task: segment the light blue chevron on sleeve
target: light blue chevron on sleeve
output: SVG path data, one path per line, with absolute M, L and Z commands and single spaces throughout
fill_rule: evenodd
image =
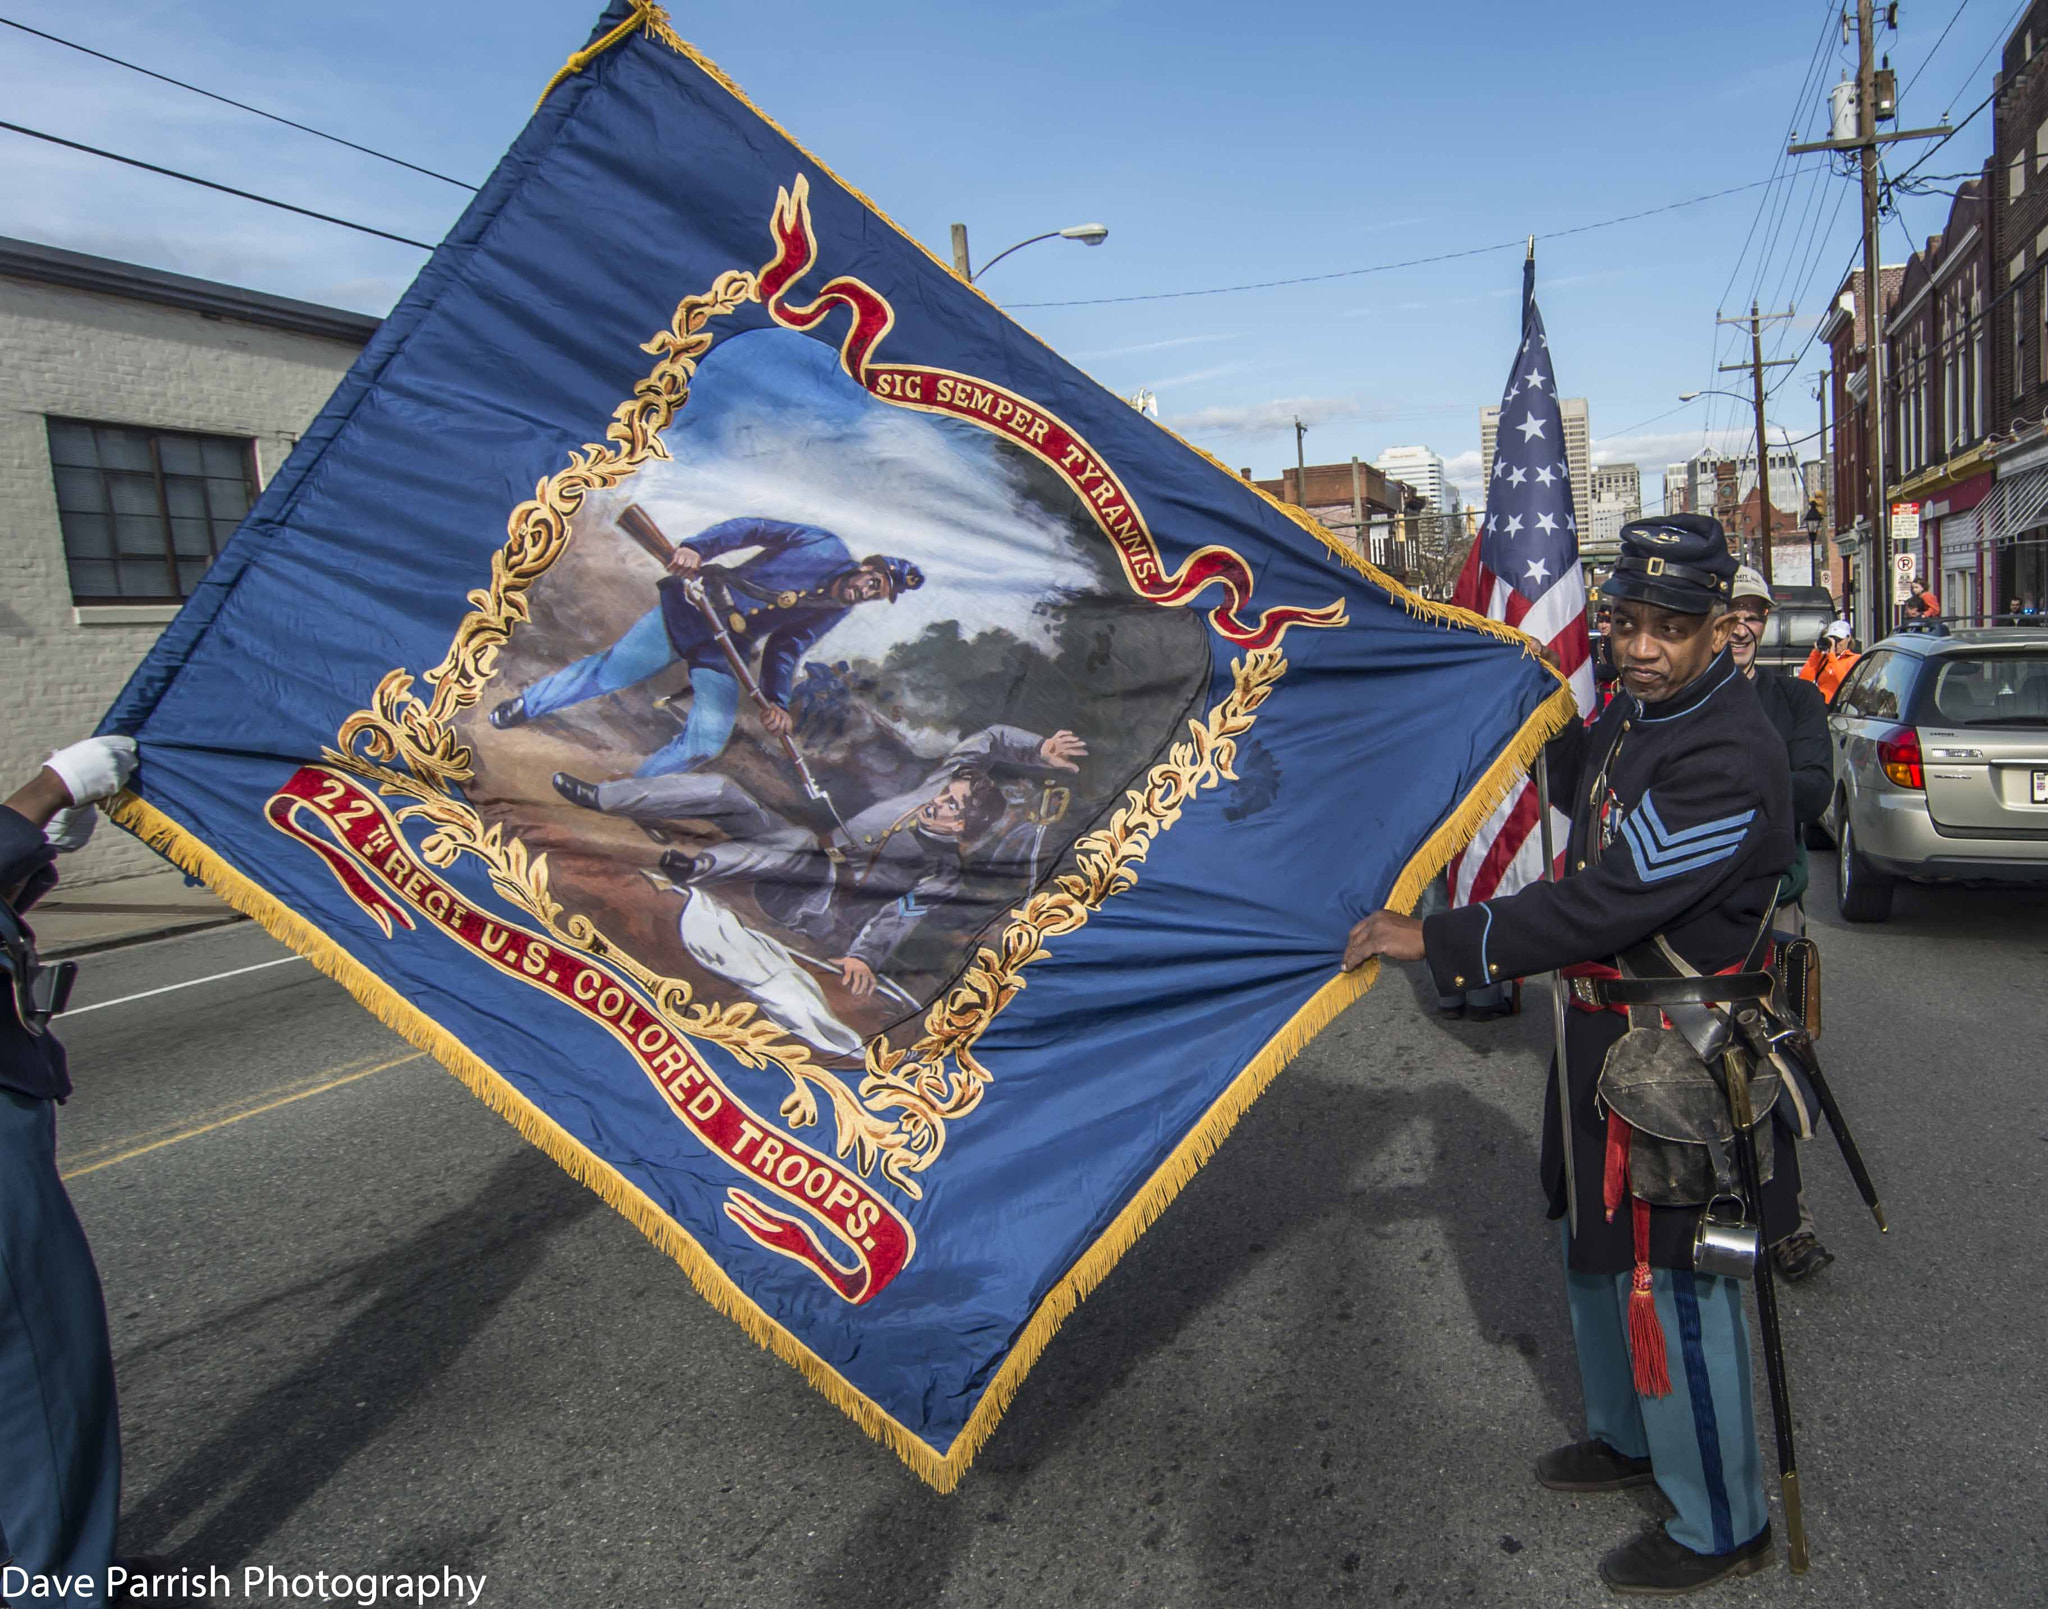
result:
M 1663 823 L 1650 794 L 1646 793 L 1623 823 L 1621 831 L 1630 848 L 1639 879 L 1645 883 L 1664 880 L 1708 867 L 1733 856 L 1740 848 L 1757 813 L 1753 809 L 1674 831 Z

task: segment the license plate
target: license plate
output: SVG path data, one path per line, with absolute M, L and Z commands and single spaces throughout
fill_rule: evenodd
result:
M 2038 804 L 2048 803 L 2048 770 L 2037 769 L 2032 772 L 2031 781 L 2031 794 L 2032 802 Z

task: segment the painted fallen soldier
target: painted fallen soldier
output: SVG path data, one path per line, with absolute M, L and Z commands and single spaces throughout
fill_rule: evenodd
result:
M 1000 780 L 1007 773 L 1077 772 L 1087 745 L 1067 729 L 1045 737 L 1013 727 L 992 725 L 960 742 L 910 790 L 870 805 L 824 836 L 765 807 L 738 783 L 720 773 L 697 771 L 585 785 L 589 807 L 667 829 L 685 820 L 703 820 L 726 836 L 694 853 L 674 848 L 661 855 L 660 869 L 679 889 L 746 880 L 757 905 L 772 921 L 823 944 L 847 989 L 858 998 L 873 994 L 878 972 L 927 915 L 961 893 L 969 847 L 1001 820 L 1007 807 Z
M 787 708 L 801 657 L 861 603 L 891 602 L 923 585 L 923 573 L 907 559 L 876 554 L 856 561 L 841 537 L 819 527 L 753 516 L 720 521 L 668 550 L 667 573 L 658 586 L 658 602 L 607 649 L 576 660 L 494 707 L 489 718 L 494 728 L 511 729 L 610 692 L 635 685 L 679 662 L 689 666 L 691 698 L 684 731 L 642 762 L 635 775 L 653 777 L 694 770 L 719 755 L 730 741 L 742 696 L 742 685 L 718 636 L 722 629 L 743 659 L 757 664 L 765 728 L 776 737 L 786 736 L 794 724 Z M 749 547 L 759 551 L 730 565 L 705 562 Z M 557 786 L 575 803 L 585 802 L 558 780 Z M 641 527 L 652 528 L 643 511 L 631 511 Z

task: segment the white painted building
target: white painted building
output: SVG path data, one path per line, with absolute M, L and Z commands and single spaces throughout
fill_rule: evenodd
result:
M 0 673 L 10 691 L 8 718 L 0 727 L 0 785 L 8 792 L 29 778 L 52 749 L 89 733 L 378 326 L 372 317 L 0 237 L 0 508 L 6 509 L 4 632 L 0 632 Z M 90 883 L 157 870 L 163 863 L 125 834 L 104 829 L 63 867 L 67 885 Z
M 1461 501 L 1458 491 L 1446 476 L 1444 460 L 1427 446 L 1387 447 L 1372 464 L 1390 479 L 1402 481 L 1421 496 L 1435 510 L 1445 513 L 1458 512 Z

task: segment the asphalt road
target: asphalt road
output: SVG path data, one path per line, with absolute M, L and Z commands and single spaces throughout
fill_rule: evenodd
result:
M 108 1288 L 128 1453 L 124 1543 L 198 1567 L 485 1573 L 484 1605 L 952 1606 L 1571 1605 L 1604 1602 L 1593 1563 L 1656 1515 L 1649 1496 L 1565 1497 L 1535 1487 L 1530 1459 L 1578 1433 L 1577 1386 L 1555 1256 L 1532 1181 L 1548 1007 L 1490 1026 L 1441 1022 L 1418 969 L 1393 974 L 1316 1041 L 1056 1340 L 961 1490 L 940 1498 L 696 1295 L 680 1271 L 441 1072 L 299 960 L 74 1016 L 64 1026 L 80 1091 L 62 1116 L 63 1155 Z M 1806 1155 L 1811 1198 L 1839 1263 L 1786 1301 L 1814 1570 L 1717 1588 L 1706 1603 L 2005 1606 L 2048 1603 L 2048 1402 L 2042 1236 L 2048 896 L 1904 889 L 1887 926 L 1841 927 L 1824 867 L 1813 892 L 1825 954 L 1828 1060 L 1885 1195 L 1894 1230 L 1880 1241 L 1824 1139 Z M 115 953 L 87 964 L 81 1007 L 280 958 L 283 950 L 246 925 Z

